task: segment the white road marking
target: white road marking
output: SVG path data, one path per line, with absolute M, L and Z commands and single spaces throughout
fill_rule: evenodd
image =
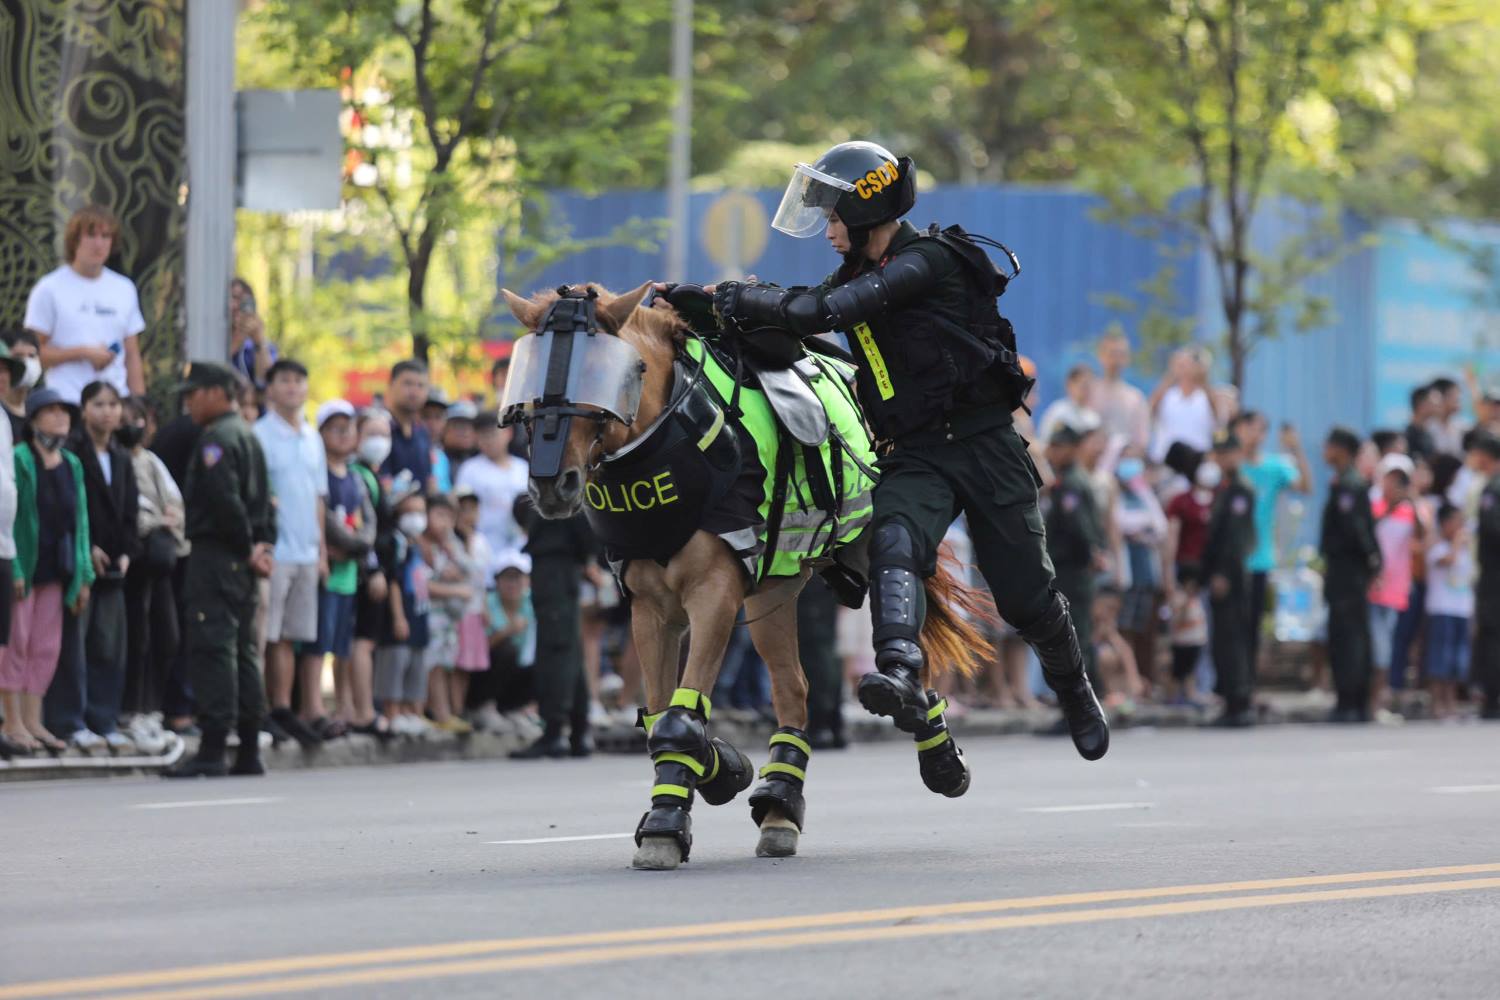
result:
M 197 800 L 179 800 L 166 802 L 135 804 L 130 808 L 146 810 L 155 810 L 223 806 L 234 806 L 263 804 L 281 801 L 275 797 L 250 797 L 244 798 Z
M 1144 810 L 1153 808 L 1156 803 L 1146 802 L 1114 802 L 1110 803 L 1101 803 L 1054 806 L 1022 807 L 1020 812 L 1047 814 L 1103 811 Z
M 634 833 L 611 833 L 605 834 L 566 836 L 543 838 L 491 841 L 485 843 L 493 845 L 527 845 L 606 840 L 611 839 L 618 839 L 633 838 Z
M 1434 786 L 1428 789 L 1429 792 L 1440 794 L 1466 794 L 1496 792 L 1500 792 L 1500 784 L 1482 784 L 1475 785 Z

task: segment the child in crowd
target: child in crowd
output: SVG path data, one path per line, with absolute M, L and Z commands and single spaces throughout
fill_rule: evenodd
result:
M 496 558 L 495 587 L 487 596 L 491 671 L 495 674 L 498 708 L 503 712 L 518 711 L 534 701 L 532 673 L 536 650 L 536 620 L 529 587 L 530 558 L 517 550 L 502 553 Z
M 1475 608 L 1473 552 L 1466 535 L 1464 513 L 1460 508 L 1445 504 L 1438 512 L 1438 537 L 1426 552 L 1427 574 L 1426 606 L 1428 623 L 1425 651 L 1425 671 L 1432 696 L 1434 717 L 1441 719 L 1452 718 L 1456 713 L 1455 691 L 1457 684 L 1465 679 L 1468 667 L 1470 622 Z
M 1369 615 L 1374 672 L 1370 710 L 1372 717 L 1390 721 L 1392 717 L 1384 713 L 1385 683 L 1390 671 L 1398 618 L 1407 609 L 1411 594 L 1413 554 L 1422 543 L 1422 526 L 1410 496 L 1410 488 L 1414 465 L 1405 454 L 1389 453 L 1380 459 L 1376 470 L 1379 495 L 1372 500 L 1371 508 L 1375 521 L 1375 535 L 1381 551 L 1382 567 L 1369 592 Z
M 1170 600 L 1170 634 L 1172 679 L 1176 688 L 1172 703 L 1200 706 L 1194 678 L 1196 666 L 1208 641 L 1208 617 L 1201 596 L 1201 572 L 1195 564 L 1187 563 L 1177 566 L 1177 586 L 1172 592 Z
M 485 537 L 478 529 L 480 506 L 477 495 L 471 488 L 461 486 L 454 491 L 459 511 L 455 532 L 465 547 L 470 569 L 470 598 L 459 621 L 458 649 L 455 667 L 450 679 L 450 706 L 454 712 L 462 711 L 468 700 L 471 675 L 481 673 L 490 669 L 490 656 L 487 632 L 487 592 L 491 589 L 494 555 Z
M 83 471 L 90 540 L 89 553 L 95 579 L 83 624 L 84 641 L 82 661 L 72 664 L 73 677 L 61 672 L 49 694 L 48 713 L 68 722 L 75 733 L 87 730 L 103 738 L 111 752 L 134 752 L 135 744 L 117 729 L 124 691 L 127 653 L 125 577 L 140 547 L 137 522 L 139 497 L 131 455 L 113 439 L 121 421 L 122 409 L 120 393 L 110 382 L 93 381 L 82 389 L 82 427 L 69 444 Z M 71 666 L 62 662 L 60 671 Z
M 461 735 L 472 733 L 472 726 L 454 712 L 462 710 L 462 700 L 456 706 L 450 704 L 459 649 L 459 627 L 471 597 L 469 557 L 455 531 L 457 512 L 452 500 L 446 495 L 435 495 L 428 500 L 426 529 L 419 539 L 423 561 L 430 569 L 427 661 L 429 674 L 428 703 L 434 725 L 440 730 Z
M 397 531 L 394 537 L 393 574 L 388 586 L 388 612 L 381 641 L 374 658 L 375 694 L 381 699 L 383 712 L 393 734 L 420 737 L 431 728 L 421 713 L 427 694 L 426 652 L 429 642 L 429 568 L 424 562 L 418 541 L 427 529 L 427 506 L 422 485 L 405 470 L 394 479 L 388 492 L 394 503 Z
M 333 656 L 337 712 L 335 720 L 319 717 L 312 722 L 313 730 L 324 740 L 343 735 L 350 725 L 373 714 L 371 679 L 368 664 L 361 664 L 362 670 L 355 670 L 351 659 L 360 563 L 373 548 L 376 528 L 373 501 L 358 473 L 348 464 L 355 447 L 355 410 L 349 402 L 338 398 L 320 405 L 314 422 L 323 440 L 327 467 L 327 495 L 324 508 L 324 535 L 328 552 L 329 572 L 319 589 L 317 639 L 303 654 L 314 661 L 305 668 L 320 675 L 323 658 Z
M 5 736 L 24 750 L 62 753 L 68 746 L 42 724 L 42 702 L 56 672 L 62 642 L 63 610 L 67 605 L 75 616 L 83 614 L 94 578 L 83 470 L 77 457 L 63 448 L 78 410 L 53 389 L 38 389 L 27 396 L 27 442 L 13 449 L 18 502 L 14 532 L 17 554 L 11 569 L 21 597 L 14 609 L 10 641 L 0 662 L 0 695 L 6 711 Z M 74 744 L 87 751 L 104 746 L 104 739 L 84 729 L 72 735 Z

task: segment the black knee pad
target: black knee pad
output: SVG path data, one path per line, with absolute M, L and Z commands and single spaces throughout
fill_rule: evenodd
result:
M 805 812 L 803 789 L 811 751 L 804 731 L 791 727 L 781 727 L 770 739 L 769 761 L 759 772 L 763 780 L 750 797 L 752 819 L 758 827 L 773 806 L 778 808 L 800 831 L 803 827 Z
M 754 775 L 754 766 L 752 761 L 725 740 L 715 737 L 710 740 L 714 761 L 696 789 L 706 803 L 717 806 L 727 803 L 751 785 Z

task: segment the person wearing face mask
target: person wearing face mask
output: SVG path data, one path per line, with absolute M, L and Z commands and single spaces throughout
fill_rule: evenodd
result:
M 1159 553 L 1167 532 L 1165 513 L 1147 478 L 1144 462 L 1138 454 L 1127 453 L 1116 465 L 1115 474 L 1118 484 L 1118 500 L 1113 509 L 1116 533 L 1120 540 L 1120 551 L 1117 561 L 1124 587 L 1119 624 L 1121 635 L 1131 647 L 1143 680 L 1149 684 L 1154 682 L 1156 611 L 1157 594 L 1162 580 Z
M 0 396 L 11 425 L 12 440 L 18 442 L 23 439 L 26 426 L 25 405 L 27 394 L 41 382 L 42 369 L 39 357 L 39 341 L 32 331 L 17 327 L 0 333 L 0 343 L 4 344 L 10 358 L 15 359 L 21 366 L 20 372 L 11 372 L 6 389 Z
M 164 733 L 160 716 L 168 706 L 169 670 L 180 647 L 180 630 L 173 571 L 191 550 L 185 534 L 185 508 L 181 490 L 159 457 L 144 446 L 149 411 L 142 397 L 125 399 L 121 424 L 114 437 L 130 456 L 139 499 L 136 529 L 139 540 L 139 556 L 129 566 L 125 590 L 128 627 L 125 694 L 122 708 L 129 720 L 125 730 L 140 750 L 149 753 L 162 753 L 171 745 L 171 734 Z
M 9 644 L 0 663 L 0 696 L 6 701 L 7 737 L 28 747 L 60 754 L 68 745 L 42 723 L 43 699 L 55 675 L 62 647 L 66 607 L 75 618 L 83 615 L 94 580 L 83 469 L 77 457 L 63 447 L 78 410 L 54 391 L 42 389 L 28 397 L 28 443 L 15 449 L 14 463 L 18 500 L 14 534 L 17 555 L 11 567 L 16 604 Z M 103 747 L 104 739 L 84 729 L 73 740 L 80 749 L 91 750 Z M 19 729 L 10 719 L 19 718 Z
M 381 702 L 391 734 L 418 738 L 433 728 L 422 715 L 427 696 L 427 672 L 426 651 L 430 638 L 429 621 L 431 568 L 424 561 L 419 541 L 427 529 L 426 501 L 422 482 L 405 470 L 394 478 L 388 492 L 395 510 L 396 533 L 392 575 L 388 589 L 388 619 L 374 659 L 374 693 Z
M 385 631 L 388 614 L 388 582 L 393 575 L 396 544 L 394 519 L 378 471 L 391 451 L 391 427 L 389 417 L 380 409 L 369 409 L 359 416 L 356 427 L 358 438 L 354 460 L 349 463 L 370 499 L 375 518 L 375 544 L 360 562 L 359 584 L 355 597 L 355 617 L 351 655 L 351 674 L 360 678 L 373 677 L 375 650 Z M 355 731 L 383 738 L 389 735 L 387 717 L 374 713 L 373 701 L 367 713 L 362 705 L 357 705 L 353 725 Z
M 169 778 L 211 777 L 264 774 L 257 740 L 267 710 L 255 624 L 259 595 L 258 579 L 270 578 L 277 528 L 266 460 L 257 437 L 238 415 L 237 398 L 241 377 L 223 364 L 193 361 L 186 368 L 180 388 L 188 415 L 203 430 L 193 450 L 184 485 L 187 539 L 193 544 L 184 573 L 185 658 L 195 696 L 202 735 L 196 757 L 164 773 Z M 225 754 L 230 727 L 238 732 L 239 748 L 233 768 L 226 767 Z
M 1213 722 L 1215 726 L 1237 728 L 1255 724 L 1252 696 L 1254 670 L 1249 658 L 1250 636 L 1247 560 L 1255 545 L 1255 493 L 1240 477 L 1239 470 L 1242 454 L 1240 442 L 1229 432 L 1219 432 L 1213 445 L 1213 462 L 1221 476 L 1214 497 L 1202 559 L 1203 571 L 1207 578 L 1211 604 L 1211 644 L 1217 682 L 1216 691 L 1224 700 L 1223 713 Z

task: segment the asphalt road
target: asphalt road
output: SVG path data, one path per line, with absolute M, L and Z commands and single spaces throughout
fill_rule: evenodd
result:
M 1020 736 L 969 742 L 975 785 L 964 800 L 944 801 L 921 788 L 911 748 L 892 742 L 814 756 L 801 857 L 758 861 L 746 804 L 696 808 L 693 860 L 676 873 L 632 872 L 629 834 L 645 805 L 651 772 L 644 758 L 535 763 L 481 762 L 289 773 L 184 786 L 150 779 L 3 785 L 0 798 L 0 999 L 43 996 L 620 997 L 1027 997 L 1106 998 L 1497 997 L 1500 982 L 1500 727 L 1416 725 L 1399 728 L 1278 727 L 1246 732 L 1137 731 L 1121 734 L 1105 761 L 1086 765 L 1062 742 Z

